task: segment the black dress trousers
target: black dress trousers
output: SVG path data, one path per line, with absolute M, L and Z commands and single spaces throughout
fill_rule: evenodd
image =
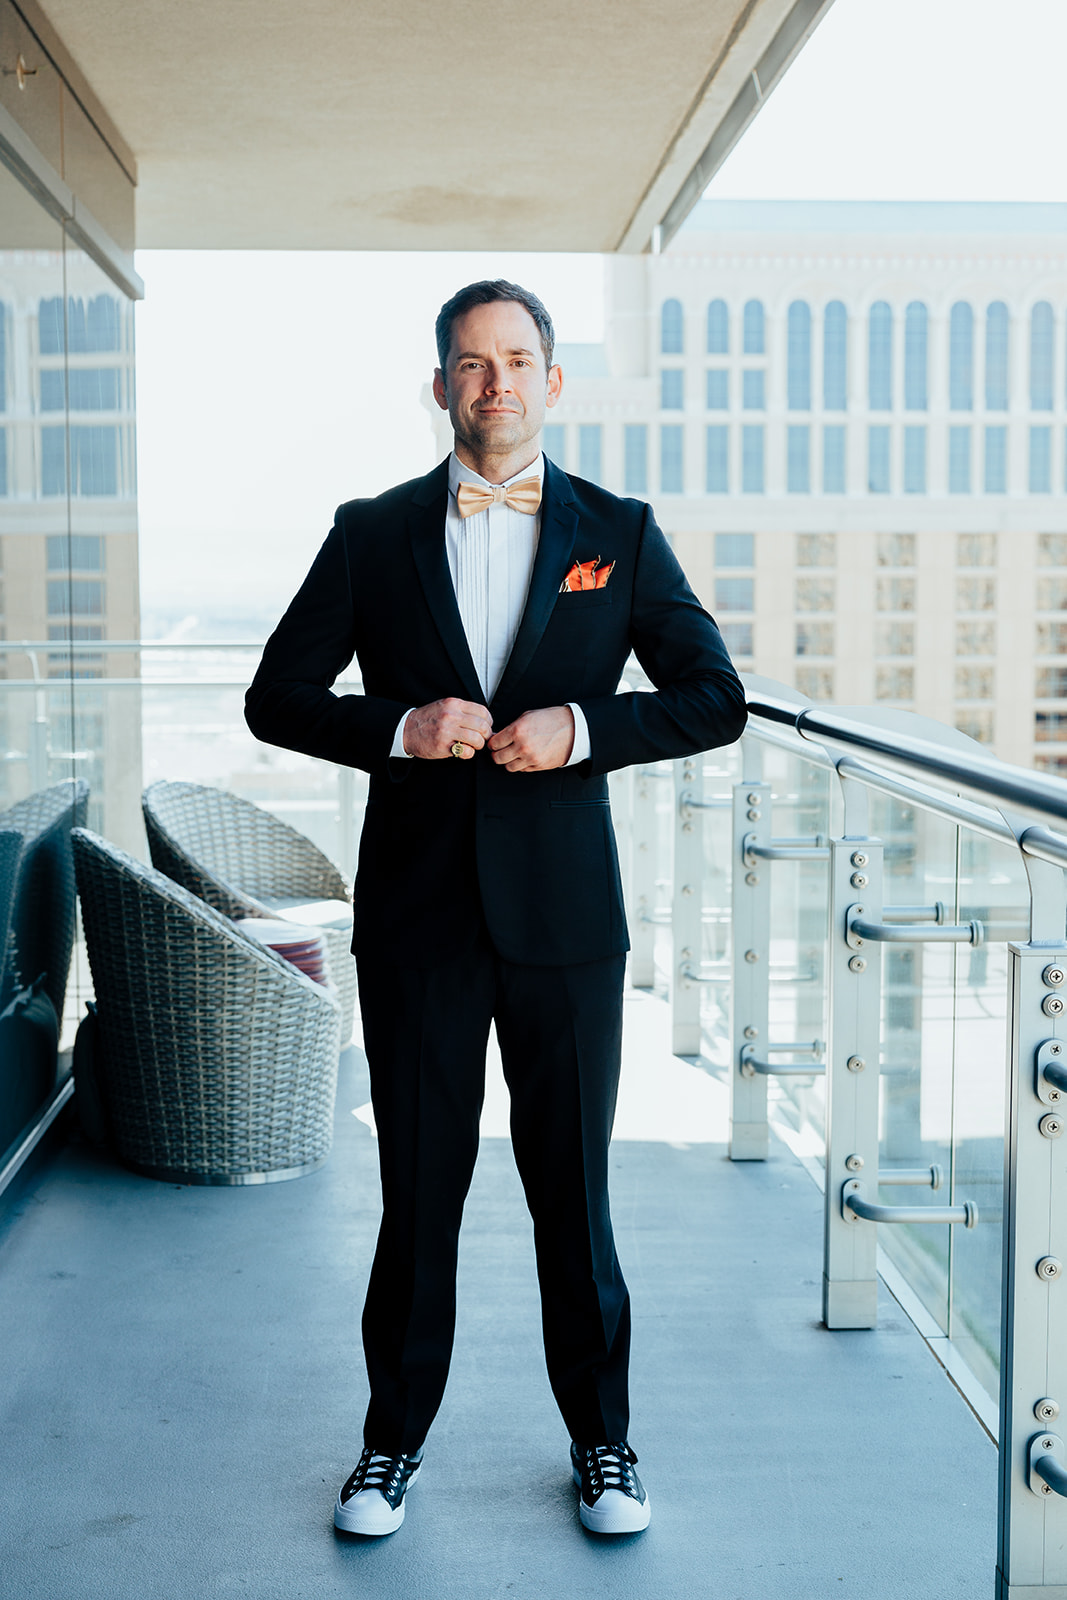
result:
M 513 1149 L 533 1221 L 547 1368 L 552 1389 L 572 1438 L 584 1444 L 625 1439 L 628 1426 L 629 1298 L 614 1247 L 607 1193 L 607 1154 L 619 1082 L 624 956 L 563 967 L 515 965 L 498 956 L 483 927 L 470 947 L 441 964 L 423 969 L 361 948 L 356 959 L 381 1169 L 383 1216 L 362 1320 L 371 1395 L 364 1442 L 389 1454 L 419 1449 L 441 1402 L 450 1362 L 455 1322 L 455 1281 L 461 1215 L 476 1160 L 488 1033 L 494 1017 L 510 1096 Z

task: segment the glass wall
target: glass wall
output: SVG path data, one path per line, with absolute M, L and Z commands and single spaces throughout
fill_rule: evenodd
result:
M 6 835 L 7 867 L 0 879 L 0 1165 L 63 1079 L 75 1027 L 90 991 L 77 942 L 69 828 L 81 822 L 140 854 L 141 720 L 138 653 L 107 650 L 108 642 L 136 640 L 139 634 L 132 301 L 8 169 L 0 165 L 0 730 L 0 834 Z

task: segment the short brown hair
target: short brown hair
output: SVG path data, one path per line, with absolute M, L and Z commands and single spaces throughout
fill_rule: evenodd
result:
M 555 335 L 551 317 L 538 297 L 520 286 L 505 280 L 483 280 L 460 288 L 442 307 L 435 322 L 435 334 L 440 369 L 445 372 L 451 346 L 452 330 L 456 320 L 474 307 L 504 301 L 517 302 L 526 309 L 536 324 L 545 357 L 546 369 L 552 367 Z

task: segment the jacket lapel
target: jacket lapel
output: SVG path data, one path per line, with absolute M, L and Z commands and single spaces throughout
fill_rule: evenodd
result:
M 566 474 L 546 458 L 539 539 L 526 606 L 507 664 L 493 699 L 497 700 L 511 691 L 527 668 L 542 638 L 569 564 L 576 537 L 578 518 L 570 483 Z
M 443 462 L 422 480 L 413 497 L 408 516 L 408 527 L 413 556 L 429 609 L 447 652 L 461 680 L 467 699 L 480 705 L 484 699 L 460 616 L 445 547 L 445 523 L 448 487 L 448 461 Z

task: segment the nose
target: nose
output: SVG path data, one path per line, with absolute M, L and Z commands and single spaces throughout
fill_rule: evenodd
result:
M 485 388 L 485 392 L 490 395 L 497 395 L 509 392 L 511 387 L 509 370 L 504 362 L 491 362 L 487 368 Z

